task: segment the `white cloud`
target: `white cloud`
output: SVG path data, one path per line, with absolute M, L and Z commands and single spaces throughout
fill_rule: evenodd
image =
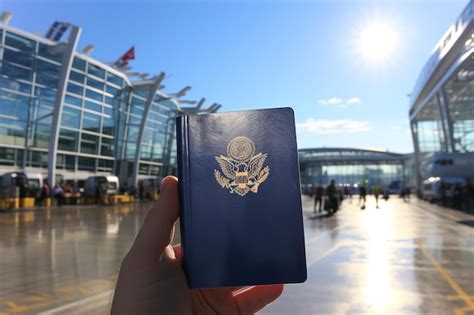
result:
M 354 97 L 347 99 L 346 103 L 350 105 L 355 104 L 361 104 L 362 102 L 363 101 L 359 98 L 357 97 Z
M 343 99 L 335 97 L 330 98 L 325 100 L 319 100 L 319 103 L 326 105 L 339 105 L 343 103 L 344 102 Z
M 352 97 L 345 100 L 341 98 L 337 97 L 331 97 L 331 98 L 319 100 L 319 103 L 325 105 L 350 105 L 361 104 L 362 102 L 362 100 L 358 97 Z
M 343 134 L 365 132 L 371 130 L 368 122 L 353 120 L 319 120 L 311 118 L 308 118 L 305 122 L 297 123 L 296 124 L 297 131 L 303 133 L 309 133 L 321 135 L 336 134 Z

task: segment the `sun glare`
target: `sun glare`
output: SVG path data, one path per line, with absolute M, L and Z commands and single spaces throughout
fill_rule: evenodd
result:
M 393 28 L 386 24 L 378 22 L 374 22 L 367 25 L 361 30 L 357 43 L 360 54 L 365 58 L 371 61 L 383 61 L 392 57 L 395 51 L 397 42 L 397 34 Z

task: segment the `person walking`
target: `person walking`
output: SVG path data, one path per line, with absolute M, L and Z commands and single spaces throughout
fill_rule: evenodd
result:
M 383 199 L 386 201 L 388 201 L 389 197 L 389 189 L 386 187 L 383 191 Z
M 347 186 L 345 186 L 344 189 L 344 195 L 348 197 L 349 199 L 350 204 L 352 201 L 352 194 L 351 189 Z
M 38 201 L 38 206 L 42 206 L 44 205 L 44 201 L 49 197 L 50 193 L 49 185 L 48 185 L 46 181 L 44 181 L 42 186 L 40 190 Z
M 145 195 L 144 184 L 141 180 L 141 182 L 139 182 L 139 186 L 138 190 L 140 203 L 144 203 L 145 201 Z
M 322 212 L 323 202 L 324 193 L 324 189 L 320 184 L 316 189 L 314 195 L 314 201 L 313 212 L 316 213 L 316 209 L 318 208 L 318 212 L 320 213 Z M 318 206 L 319 203 L 319 208 Z
M 381 193 L 381 191 L 380 187 L 376 186 L 372 188 L 372 191 L 374 195 L 376 203 L 376 207 L 378 210 L 379 206 L 379 197 Z
M 361 210 L 363 210 L 365 209 L 366 197 L 367 191 L 365 186 L 363 185 L 362 184 L 359 188 L 359 203 L 361 203 L 362 201 Z
M 330 185 L 326 188 L 326 195 L 328 198 L 327 200 L 329 204 L 328 207 L 325 206 L 326 209 L 328 209 L 329 214 L 334 214 L 338 209 L 338 192 L 335 184 L 335 180 L 331 180 L 331 181 Z

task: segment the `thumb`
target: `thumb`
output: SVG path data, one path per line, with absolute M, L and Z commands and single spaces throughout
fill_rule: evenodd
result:
M 170 244 L 174 225 L 179 216 L 178 181 L 176 177 L 168 176 L 163 179 L 162 183 L 160 196 L 158 200 L 147 213 L 143 224 L 132 246 L 127 258 L 142 267 L 153 266 L 158 262 L 166 246 Z

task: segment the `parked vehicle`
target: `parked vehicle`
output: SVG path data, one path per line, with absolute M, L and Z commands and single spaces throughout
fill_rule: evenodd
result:
M 2 198 L 11 198 L 20 197 L 20 187 L 23 182 L 24 185 L 22 189 L 25 189 L 24 194 L 25 197 L 37 197 L 41 188 L 43 181 L 43 176 L 41 173 L 19 172 L 9 172 L 4 174 L 0 178 L 0 189 Z
M 84 192 L 85 196 L 92 197 L 96 196 L 97 187 L 99 187 L 99 191 L 101 192 L 101 195 L 117 195 L 119 192 L 119 180 L 117 176 L 89 176 L 86 180 L 84 184 Z
M 456 184 L 463 185 L 466 180 L 462 177 L 431 177 L 423 181 L 422 192 L 422 198 L 431 202 L 434 201 L 438 201 L 443 199 L 443 195 L 444 193 L 444 198 L 448 199 L 452 198 L 452 189 Z

